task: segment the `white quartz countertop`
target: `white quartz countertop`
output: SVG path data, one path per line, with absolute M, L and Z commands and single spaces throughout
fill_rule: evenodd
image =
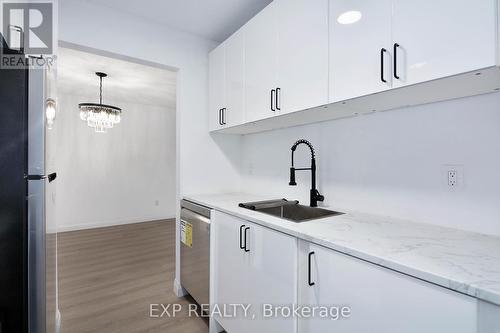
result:
M 240 193 L 230 193 L 213 195 L 188 195 L 185 199 L 235 216 L 329 248 L 427 281 L 495 304 L 500 305 L 500 238 L 481 234 L 391 218 L 343 210 L 336 207 L 326 207 L 330 209 L 340 211 L 347 214 L 300 223 L 296 223 L 261 213 L 238 207 L 240 203 L 280 198 Z

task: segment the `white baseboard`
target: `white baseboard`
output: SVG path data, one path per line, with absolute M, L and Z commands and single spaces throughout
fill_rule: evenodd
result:
M 186 289 L 185 290 L 177 279 L 174 279 L 173 291 L 176 296 L 179 297 L 183 297 L 189 294 Z
M 144 218 L 140 218 L 127 220 L 111 221 L 94 222 L 82 224 L 70 225 L 57 225 L 57 233 L 64 232 L 82 230 L 99 228 L 106 227 L 121 225 L 149 222 L 157 220 L 175 219 L 175 216 L 171 217 L 162 217 L 154 216 L 156 217 Z

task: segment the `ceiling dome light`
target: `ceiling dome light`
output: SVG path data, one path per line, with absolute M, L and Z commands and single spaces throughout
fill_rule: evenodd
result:
M 352 24 L 358 22 L 362 17 L 362 13 L 358 11 L 349 11 L 342 13 L 337 19 L 338 23 L 345 25 Z
M 101 133 L 105 133 L 107 129 L 113 128 L 114 125 L 119 123 L 121 119 L 121 114 L 122 110 L 115 106 L 102 104 L 102 78 L 107 77 L 107 73 L 98 72 L 94 73 L 99 77 L 100 81 L 100 96 L 99 103 L 79 103 L 80 119 L 87 122 L 87 126 L 94 128 L 96 132 Z

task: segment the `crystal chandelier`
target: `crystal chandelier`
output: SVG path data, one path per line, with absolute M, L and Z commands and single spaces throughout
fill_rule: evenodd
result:
M 80 118 L 84 121 L 86 121 L 88 126 L 95 129 L 95 132 L 101 133 L 105 133 L 107 129 L 113 128 L 114 125 L 119 123 L 121 119 L 121 114 L 122 110 L 119 108 L 114 106 L 102 104 L 102 79 L 108 75 L 102 72 L 96 72 L 95 74 L 99 77 L 100 81 L 100 96 L 99 103 L 80 103 L 79 106 L 80 114 Z

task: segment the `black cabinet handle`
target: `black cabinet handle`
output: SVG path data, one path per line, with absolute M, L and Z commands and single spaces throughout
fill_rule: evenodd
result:
M 277 110 L 274 107 L 275 95 L 276 91 L 277 90 L 273 89 L 271 91 L 271 111 L 275 112 Z
M 219 109 L 219 116 L 218 114 L 219 118 L 219 125 L 222 125 L 222 109 Z
M 308 282 L 309 286 L 314 286 L 315 284 L 316 283 L 312 282 L 312 259 L 311 261 L 313 254 L 314 256 L 315 252 L 310 252 L 308 256 Z
M 381 81 L 385 83 L 387 82 L 384 77 L 384 59 L 385 53 L 388 51 L 384 48 L 382 48 L 380 53 L 381 71 L 381 78 L 380 76 Z
M 222 121 L 221 119 L 221 125 L 226 125 L 226 108 L 222 108 L 221 111 L 222 116 L 221 117 Z
M 394 59 L 393 63 L 394 69 L 393 67 L 394 76 L 396 79 L 400 79 L 400 78 L 397 74 L 397 49 L 401 46 L 397 43 L 395 43 L 393 47 L 393 55 Z
M 49 182 L 49 183 L 53 181 L 57 178 L 57 173 L 52 173 L 48 175 L 47 178 Z
M 240 249 L 245 249 L 245 247 L 242 243 L 243 238 L 242 235 L 243 229 L 245 226 L 246 225 L 241 225 L 240 228 L 239 237 L 239 241 Z
M 277 87 L 279 88 L 276 88 L 276 108 L 279 112 L 281 110 L 280 105 L 280 96 L 281 88 Z
M 244 248 L 245 252 L 250 252 L 250 249 L 247 248 L 247 231 L 251 228 L 247 226 L 247 227 L 244 228 Z

